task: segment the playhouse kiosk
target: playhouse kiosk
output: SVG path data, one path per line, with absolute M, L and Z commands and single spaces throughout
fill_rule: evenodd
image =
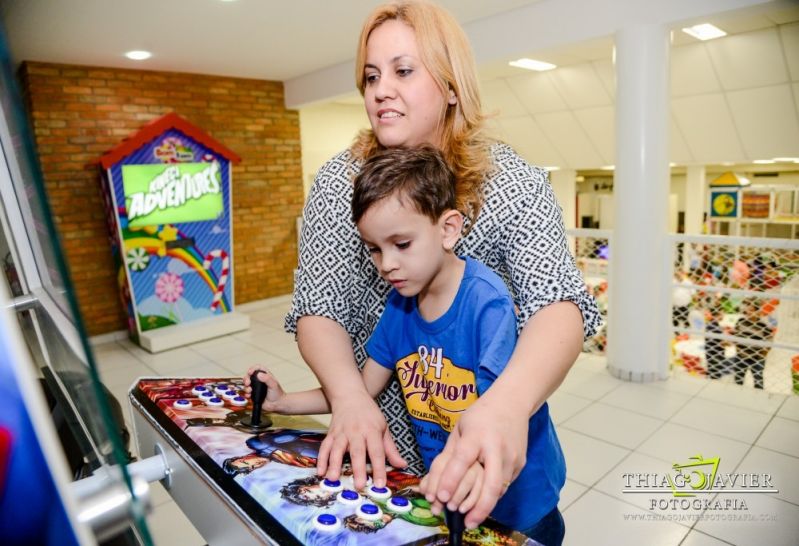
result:
M 149 352 L 156 352 L 249 328 L 249 317 L 234 312 L 233 249 L 231 223 L 231 165 L 240 161 L 238 156 L 197 127 L 175 114 L 171 113 L 151 122 L 101 158 L 107 214 L 122 301 L 127 311 L 130 337 Z

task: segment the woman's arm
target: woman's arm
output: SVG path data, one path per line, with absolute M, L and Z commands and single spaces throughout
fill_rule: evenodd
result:
M 353 471 L 354 485 L 358 490 L 366 485 L 366 460 L 367 454 L 372 466 L 372 480 L 378 486 L 384 486 L 386 479 L 385 458 L 392 466 L 405 467 L 405 462 L 400 455 L 388 431 L 385 418 L 367 389 L 356 365 L 350 337 L 341 325 L 331 319 L 315 316 L 306 316 L 299 319 L 297 326 L 297 338 L 301 354 L 318 378 L 329 402 L 332 415 L 330 426 L 326 437 L 320 447 L 317 465 L 318 475 L 326 475 L 330 479 L 339 479 L 344 454 L 349 452 Z
M 582 314 L 572 302 L 556 302 L 537 312 L 524 328 L 507 367 L 488 390 L 464 414 L 457 424 L 458 435 L 453 435 L 431 470 L 425 488 L 429 499 L 446 504 L 457 489 L 460 480 L 475 461 L 481 461 L 486 470 L 479 500 L 466 516 L 466 525 L 473 529 L 489 515 L 509 484 L 526 464 L 528 421 L 562 382 L 581 350 L 583 338 Z

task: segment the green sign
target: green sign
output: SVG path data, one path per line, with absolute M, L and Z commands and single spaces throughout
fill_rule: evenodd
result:
M 223 204 L 220 165 L 215 161 L 210 163 L 190 163 L 135 165 L 122 165 L 122 176 L 128 222 L 131 227 L 211 220 L 220 216 L 223 211 Z

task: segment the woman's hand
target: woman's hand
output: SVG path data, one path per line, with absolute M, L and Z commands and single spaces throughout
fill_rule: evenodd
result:
M 331 400 L 332 416 L 327 436 L 320 446 L 317 464 L 317 472 L 320 476 L 325 475 L 328 479 L 335 480 L 339 478 L 345 453 L 349 452 L 355 488 L 359 490 L 365 487 L 367 478 L 366 465 L 367 456 L 371 464 L 373 484 L 379 487 L 384 487 L 386 482 L 386 456 L 391 465 L 398 468 L 404 468 L 407 464 L 399 453 L 388 430 L 386 420 L 372 398 L 365 392 L 352 394 L 340 400 Z
M 507 404 L 493 402 L 489 396 L 484 396 L 476 401 L 463 415 L 450 435 L 443 451 L 433 462 L 429 473 L 421 483 L 421 491 L 433 505 L 434 511 L 439 512 L 446 503 L 451 510 L 460 506 L 461 511 L 466 513 L 465 525 L 471 529 L 477 527 L 491 512 L 512 481 L 520 473 L 526 462 L 528 427 L 528 414 Z M 459 486 L 479 462 L 485 470 L 478 496 L 475 502 L 471 497 L 466 499 L 470 505 L 464 505 L 457 498 L 464 494 Z

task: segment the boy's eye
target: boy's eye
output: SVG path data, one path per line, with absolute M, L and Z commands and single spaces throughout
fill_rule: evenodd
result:
M 402 242 L 396 243 L 396 247 L 400 249 L 407 249 L 410 245 L 411 244 L 410 241 L 404 241 L 406 242 Z

